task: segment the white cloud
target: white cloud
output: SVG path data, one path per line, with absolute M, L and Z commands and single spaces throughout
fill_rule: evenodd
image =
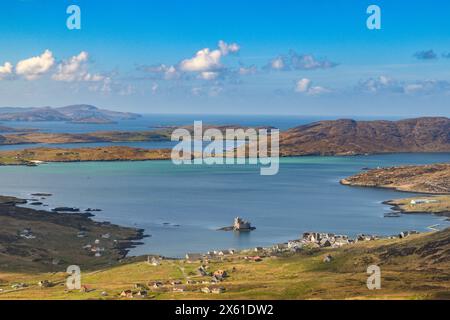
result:
M 304 78 L 297 81 L 295 91 L 298 92 L 307 92 L 309 89 L 311 85 L 311 80 L 306 78 Z
M 201 79 L 208 80 L 213 80 L 218 78 L 219 74 L 219 72 L 207 71 L 203 72 L 201 72 L 199 76 Z
M 337 63 L 330 61 L 326 59 L 319 59 L 310 54 L 299 54 L 292 50 L 288 54 L 279 56 L 271 60 L 265 67 L 265 69 L 272 70 L 290 71 L 293 70 L 303 70 L 326 69 L 336 67 Z
M 46 73 L 53 67 L 55 60 L 51 51 L 47 49 L 46 51 L 39 56 L 37 56 L 27 59 L 19 61 L 16 66 L 16 74 L 24 77 L 28 80 L 33 80 Z
M 395 80 L 386 76 L 382 75 L 375 78 L 371 78 L 361 81 L 358 85 L 358 90 L 364 92 L 372 93 L 385 92 L 403 92 L 403 85 L 399 83 Z
M 211 51 L 208 47 L 197 52 L 193 58 L 183 60 L 180 64 L 180 68 L 182 71 L 193 72 L 200 72 L 213 70 L 221 68 L 220 60 L 222 56 L 222 52 L 219 50 L 215 50 Z
M 0 64 L 0 80 L 6 79 L 12 76 L 13 70 L 13 65 L 9 62 L 5 62 L 5 63 L 2 67 Z
M 252 65 L 248 67 L 241 66 L 238 70 L 239 75 L 249 75 L 256 74 L 258 71 L 257 67 L 253 65 Z
M 421 94 L 444 93 L 450 93 L 450 82 L 443 80 L 422 80 L 411 82 L 399 81 L 383 75 L 376 78 L 370 78 L 365 80 L 361 80 L 356 88 L 359 92 L 375 94 L 384 93 L 411 94 Z
M 313 86 L 308 90 L 308 94 L 311 95 L 320 95 L 324 94 L 329 93 L 332 91 L 328 89 L 320 86 Z
M 171 65 L 159 64 L 161 65 L 147 66 L 149 67 L 144 66 L 140 68 L 146 72 L 148 72 L 157 75 L 162 75 L 162 78 L 166 80 L 171 80 L 180 78 L 181 74 L 180 73 L 176 68 L 175 66 Z
M 221 40 L 218 45 L 219 49 L 212 50 L 209 48 L 205 48 L 197 52 L 194 57 L 181 61 L 179 67 L 181 71 L 190 72 L 204 72 L 220 70 L 223 67 L 221 61 L 222 58 L 230 53 L 235 53 L 239 51 L 240 47 L 236 43 L 228 44 Z
M 240 46 L 239 45 L 235 43 L 229 44 L 226 43 L 222 40 L 220 40 L 218 44 L 218 46 L 223 55 L 226 55 L 230 53 L 235 53 L 239 51 L 240 50 Z
M 59 64 L 57 72 L 51 77 L 57 81 L 61 81 L 72 82 L 77 81 L 96 82 L 105 80 L 105 77 L 99 74 L 93 74 L 88 72 L 87 68 L 87 64 L 89 59 L 89 55 L 86 51 L 82 51 L 76 56 L 71 57 L 70 59 Z
M 278 57 L 278 58 L 273 59 L 270 63 L 271 68 L 277 70 L 283 70 L 285 68 L 285 64 L 282 58 Z
M 320 95 L 322 94 L 331 92 L 330 90 L 320 86 L 312 86 L 312 82 L 310 79 L 306 78 L 302 78 L 296 82 L 295 89 L 296 92 L 305 94 L 310 95 Z

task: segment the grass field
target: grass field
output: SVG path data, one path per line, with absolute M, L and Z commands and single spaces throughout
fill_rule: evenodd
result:
M 210 281 L 211 277 L 197 275 L 197 269 L 201 263 L 188 263 L 183 260 L 164 260 L 157 266 L 148 264 L 143 257 L 132 260 L 111 268 L 92 272 L 82 273 L 82 283 L 87 286 L 89 292 L 65 291 L 66 273 L 18 274 L 0 272 L 0 299 L 126 299 L 119 296 L 122 290 L 135 290 L 135 284 L 141 284 L 146 288 L 149 295 L 143 299 L 427 299 L 450 298 L 450 229 L 435 233 L 415 235 L 402 239 L 362 242 L 337 249 L 305 250 L 299 253 L 268 257 L 263 257 L 262 261 L 256 262 L 245 259 L 243 253 L 209 261 L 206 271 L 226 270 L 229 276 L 218 284 L 200 283 L 204 281 Z M 381 269 L 382 286 L 380 290 L 369 290 L 366 285 L 368 265 L 378 265 Z M 226 292 L 219 294 L 203 293 L 200 289 L 205 287 L 224 287 Z M 47 288 L 41 288 L 36 284 L 42 280 L 50 280 L 55 286 Z M 27 283 L 27 287 L 15 290 L 11 289 L 13 283 Z M 155 280 L 164 283 L 162 287 L 155 289 L 150 286 Z M 330 263 L 324 262 L 323 257 L 329 253 L 333 257 Z M 183 287 L 185 292 L 174 292 L 173 287 Z M 171 281 L 181 281 L 182 285 L 172 285 Z M 198 282 L 194 284 L 186 284 L 188 280 Z

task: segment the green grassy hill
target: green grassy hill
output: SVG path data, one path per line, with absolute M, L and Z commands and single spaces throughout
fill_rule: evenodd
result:
M 198 276 L 197 269 L 201 263 L 188 263 L 183 260 L 164 260 L 157 266 L 148 264 L 143 257 L 130 260 L 112 268 L 82 274 L 82 283 L 87 286 L 89 292 L 66 291 L 64 286 L 66 274 L 62 273 L 24 274 L 4 273 L 0 272 L 0 299 L 127 299 L 119 297 L 120 291 L 129 289 L 136 292 L 135 285 L 140 284 L 147 289 L 149 295 L 143 299 L 435 299 L 450 298 L 450 229 L 439 232 L 415 235 L 403 239 L 381 240 L 362 242 L 336 249 L 313 249 L 271 257 L 262 257 L 262 261 L 258 262 L 245 259 L 245 253 L 214 259 L 207 264 L 207 271 L 226 270 L 229 276 L 218 284 L 201 283 L 210 280 L 211 276 Z M 376 264 L 381 268 L 381 290 L 370 290 L 366 288 L 367 266 Z M 226 292 L 219 294 L 200 292 L 205 287 L 213 288 L 224 287 Z M 42 280 L 50 280 L 55 286 L 48 288 L 41 288 L 36 284 Z M 11 289 L 12 283 L 27 283 L 27 287 L 15 290 Z M 151 286 L 156 280 L 164 283 L 162 287 L 155 289 Z M 324 262 L 323 258 L 328 254 L 332 256 L 331 262 Z M 173 292 L 174 287 L 183 287 L 185 292 Z M 171 281 L 181 281 L 181 285 L 172 285 Z

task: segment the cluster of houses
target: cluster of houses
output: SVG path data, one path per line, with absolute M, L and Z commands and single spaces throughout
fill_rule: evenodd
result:
M 31 239 L 35 239 L 36 237 L 32 232 L 30 228 L 27 228 L 23 229 L 23 230 L 19 232 L 19 236 L 22 238 L 29 240 Z
M 91 253 L 96 257 L 101 257 L 103 252 L 105 251 L 105 248 L 100 246 L 100 239 L 96 239 L 93 244 L 87 244 L 82 247 L 85 251 L 86 250 Z M 87 237 L 87 235 L 86 231 L 82 230 L 77 233 L 77 237 L 79 238 L 83 238 Z M 100 237 L 103 239 L 110 239 L 111 235 L 108 233 L 104 234 L 103 233 Z
M 91 253 L 94 254 L 95 257 L 101 257 L 103 252 L 105 251 L 105 248 L 100 246 L 100 240 L 98 239 L 97 238 L 94 242 L 94 244 L 88 244 L 82 247 L 85 251 L 86 250 Z
M 195 253 L 190 253 L 186 254 L 186 262 L 191 263 L 202 262 L 200 261 L 207 262 L 216 258 L 221 259 L 240 253 L 248 254 L 250 252 L 256 255 L 245 255 L 244 259 L 251 261 L 262 261 L 262 257 L 274 255 L 286 252 L 297 252 L 304 248 L 336 248 L 363 241 L 372 241 L 380 239 L 382 238 L 380 236 L 368 234 L 358 234 L 355 238 L 351 238 L 347 235 L 341 235 L 332 233 L 310 232 L 305 232 L 299 239 L 291 240 L 285 243 L 276 244 L 271 247 L 256 247 L 250 250 L 245 250 L 239 251 L 232 249 L 216 251 L 209 251 L 205 254 Z M 391 239 L 398 238 L 404 238 L 410 235 L 419 233 L 416 231 L 404 231 L 396 235 L 387 237 Z
M 185 285 L 181 280 L 161 281 L 154 281 L 150 282 L 146 285 L 137 282 L 134 286 L 134 290 L 124 290 L 118 295 L 123 298 L 144 298 L 148 296 L 148 290 L 157 291 L 170 291 L 180 293 L 187 291 L 198 291 L 205 293 L 221 294 L 221 293 L 225 292 L 225 288 L 221 286 L 209 286 L 201 287 L 201 285 L 209 285 L 211 284 L 216 285 L 228 277 L 228 273 L 224 270 L 217 270 L 211 273 L 207 271 L 208 267 L 202 264 L 197 270 L 199 276 L 206 277 L 211 277 L 211 280 L 200 279 L 196 280 L 192 279 L 187 279 Z M 153 262 L 158 258 L 152 257 L 147 260 Z
M 439 203 L 439 201 L 435 199 L 414 199 L 410 201 L 410 204 L 413 205 L 424 204 Z

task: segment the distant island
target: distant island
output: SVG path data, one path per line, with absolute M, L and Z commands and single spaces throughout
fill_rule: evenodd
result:
M 125 120 L 136 119 L 140 117 L 140 115 L 133 113 L 112 111 L 98 108 L 91 105 L 79 104 L 81 105 L 70 105 L 68 106 L 55 108 L 51 107 L 40 107 L 24 108 L 0 107 L 0 121 L 25 121 L 29 122 L 46 121 L 63 121 L 73 123 L 99 124 L 112 123 L 116 122 L 118 120 Z
M 443 117 L 424 117 L 397 121 L 358 121 L 346 119 L 314 122 L 310 124 L 300 126 L 281 132 L 280 137 L 280 156 L 284 157 L 313 155 L 332 156 L 346 156 L 385 153 L 430 152 L 450 152 L 450 119 Z M 170 141 L 172 132 L 177 128 L 171 126 L 145 131 L 114 131 L 71 134 L 67 133 L 24 132 L 18 133 L 10 132 L 0 133 L 0 145 L 71 143 L 112 142 Z M 235 125 L 221 125 L 216 127 L 222 132 L 229 128 L 241 128 L 245 130 L 249 128 Z M 87 117 L 69 121 L 75 122 L 86 121 Z M 123 117 L 132 119 L 133 115 L 125 113 Z M 181 127 L 192 131 L 192 126 L 182 126 Z M 202 128 L 206 130 L 214 126 L 206 125 Z M 121 113 L 115 117 L 121 117 Z M 0 110 L 0 121 L 2 115 Z
M 354 155 L 384 153 L 429 152 L 450 152 L 450 119 L 443 117 L 422 117 L 420 118 L 391 121 L 382 120 L 376 121 L 357 121 L 349 119 L 343 119 L 331 121 L 321 121 L 293 128 L 280 134 L 280 151 L 282 156 L 323 155 Z

